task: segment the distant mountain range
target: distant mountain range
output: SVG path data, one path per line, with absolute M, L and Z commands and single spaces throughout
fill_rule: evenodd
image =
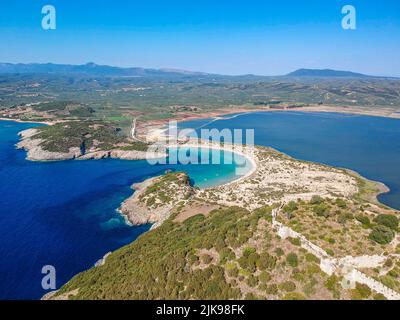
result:
M 117 67 L 105 65 L 99 65 L 91 62 L 83 65 L 56 64 L 50 63 L 43 64 L 37 63 L 22 64 L 22 63 L 15 64 L 9 63 L 0 63 L 0 74 L 38 73 L 53 74 L 83 74 L 95 76 L 108 76 L 147 77 L 234 77 L 236 76 L 226 76 L 206 73 L 175 69 L 153 69 L 136 67 L 128 68 Z M 283 76 L 286 77 L 314 77 L 337 78 L 376 78 L 376 77 L 349 71 L 343 71 L 327 69 L 300 69 Z M 237 76 L 238 77 L 251 78 L 263 78 L 262 76 L 248 75 Z
M 343 71 L 328 69 L 299 69 L 295 71 L 288 74 L 287 75 L 287 76 L 292 77 L 350 77 L 354 78 L 373 77 L 364 74 L 352 72 L 350 71 Z
M 94 63 L 89 63 L 82 65 L 55 64 L 51 63 L 42 64 L 36 63 L 24 64 L 0 63 L 0 74 L 9 73 L 35 73 L 58 74 L 85 74 L 97 76 L 128 76 L 132 77 L 137 76 L 137 77 L 156 76 L 198 76 L 207 75 L 206 73 L 186 71 L 187 70 L 169 69 L 151 69 L 135 67 L 131 68 L 125 68 L 103 65 L 98 65 Z

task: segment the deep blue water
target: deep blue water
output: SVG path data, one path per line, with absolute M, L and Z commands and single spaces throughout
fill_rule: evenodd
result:
M 235 129 L 255 129 L 255 143 L 259 145 L 270 146 L 299 159 L 318 162 L 330 165 L 348 168 L 358 172 L 367 178 L 385 183 L 391 189 L 390 193 L 384 194 L 379 197 L 380 201 L 396 209 L 400 209 L 400 120 L 387 118 L 329 113 L 279 112 L 260 112 L 240 115 L 236 117 L 226 116 L 225 119 L 214 121 L 210 123 L 210 119 L 199 120 L 181 123 L 179 128 L 198 128 L 209 129 L 213 128 L 222 129 L 226 128 Z
M 133 227 L 126 225 L 123 218 L 115 211 L 123 200 L 132 194 L 131 185 L 144 179 L 164 173 L 167 169 L 187 171 L 195 186 L 203 187 L 235 179 L 235 165 L 150 165 L 145 161 L 101 160 L 49 162 L 33 162 L 25 160 L 25 152 L 14 147 L 18 139 L 17 132 L 34 125 L 0 121 L 0 299 L 37 299 L 47 292 L 41 289 L 41 270 L 44 265 L 52 265 L 56 268 L 57 288 L 66 282 L 74 275 L 89 268 L 106 253 L 131 242 L 142 233 L 148 230 L 150 226 Z

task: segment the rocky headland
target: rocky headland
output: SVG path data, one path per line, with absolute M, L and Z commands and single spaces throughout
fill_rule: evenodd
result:
M 24 149 L 27 153 L 26 159 L 33 161 L 50 161 L 77 160 L 100 159 L 111 158 L 127 160 L 135 160 L 154 159 L 166 157 L 165 153 L 150 152 L 139 150 L 126 150 L 120 149 L 116 146 L 109 150 L 100 150 L 95 147 L 93 147 L 87 150 L 77 146 L 68 148 L 68 152 L 47 151 L 43 146 L 45 139 L 38 137 L 39 133 L 38 129 L 32 128 L 23 131 L 19 133 L 21 140 L 16 146 L 20 149 Z
M 148 179 L 143 182 L 132 185 L 132 187 L 135 191 L 133 195 L 124 201 L 118 211 L 124 215 L 131 224 L 138 225 L 152 223 L 152 230 L 162 224 L 162 222 L 169 218 L 173 210 L 179 203 L 188 199 L 195 193 L 195 189 L 189 184 L 189 178 L 185 173 L 179 172 L 171 172 L 164 175 Z

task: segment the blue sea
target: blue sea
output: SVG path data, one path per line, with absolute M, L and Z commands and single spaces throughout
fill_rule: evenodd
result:
M 151 165 L 146 161 L 98 160 L 50 162 L 34 162 L 25 160 L 26 153 L 22 150 L 16 150 L 14 145 L 18 142 L 18 132 L 35 125 L 0 121 L 0 299 L 37 299 L 47 292 L 41 288 L 42 270 L 43 265 L 51 265 L 55 267 L 57 289 L 76 274 L 89 268 L 105 254 L 132 242 L 141 234 L 149 229 L 151 225 L 139 226 L 128 226 L 122 217 L 116 210 L 124 199 L 132 194 L 131 184 L 165 173 L 166 170 L 183 171 L 188 173 L 193 185 L 201 188 L 227 182 L 236 178 L 235 163 L 223 165 L 202 164 L 198 165 Z

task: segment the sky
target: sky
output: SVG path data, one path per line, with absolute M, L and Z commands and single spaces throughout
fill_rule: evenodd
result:
M 0 62 L 23 63 L 54 63 L 83 64 L 88 62 L 125 67 L 172 68 L 232 75 L 242 74 L 281 75 L 302 68 L 327 68 L 360 72 L 373 75 L 400 76 L 400 0 L 190 0 L 80 0 L 3 0 L 0 4 Z M 344 5 L 353 5 L 356 10 L 357 23 L 356 30 L 343 30 L 341 21 L 344 16 L 341 12 Z M 43 16 L 42 7 L 49 4 L 56 8 L 56 30 L 44 30 L 41 25 Z

